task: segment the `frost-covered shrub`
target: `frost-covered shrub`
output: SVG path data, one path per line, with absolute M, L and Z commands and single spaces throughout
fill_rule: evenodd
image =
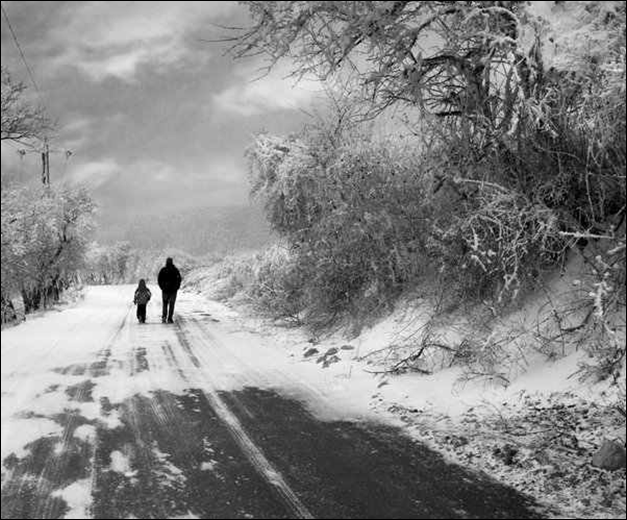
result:
M 261 255 L 257 255 L 256 260 L 252 267 L 254 275 L 246 292 L 258 309 L 275 317 L 288 318 L 296 321 L 300 321 L 299 315 L 303 308 L 303 292 L 306 282 L 303 278 L 304 271 L 300 269 L 294 256 L 290 254 L 288 250 L 279 246 L 272 246 Z
M 289 280 L 295 279 L 302 283 L 299 306 L 307 307 L 309 316 L 331 316 L 348 309 L 357 300 L 374 308 L 384 304 L 423 271 L 425 264 L 425 243 L 429 225 L 428 184 L 423 177 L 418 154 L 408 147 L 391 142 L 380 142 L 358 134 L 335 146 L 315 135 L 305 133 L 300 139 L 281 139 L 260 135 L 249 152 L 254 192 L 264 200 L 267 216 L 273 227 L 287 238 L 294 266 L 283 273 Z
M 537 278 L 541 270 L 553 267 L 566 250 L 567 240 L 561 235 L 557 217 L 553 211 L 541 204 L 534 204 L 521 195 L 493 187 L 484 186 L 469 197 L 464 207 L 458 209 L 453 221 L 443 234 L 439 250 L 440 258 L 446 277 L 457 282 L 462 294 L 471 299 L 482 298 L 495 299 L 498 304 L 505 304 L 515 299 L 522 288 Z
M 92 217 L 95 206 L 89 195 L 84 189 L 71 187 L 42 187 L 36 188 L 29 187 L 16 189 L 2 188 L 2 299 L 9 300 L 16 294 L 21 294 L 26 312 L 36 309 L 58 299 L 59 293 L 71 283 L 84 264 L 88 240 L 92 227 Z
M 213 277 L 215 281 L 211 290 L 213 297 L 224 300 L 232 298 L 246 291 L 250 286 L 254 279 L 254 268 L 255 258 L 260 257 L 259 253 L 255 255 L 245 254 L 240 255 L 228 256 L 221 261 L 218 266 L 217 271 Z
M 607 243 L 596 248 L 598 253 L 586 261 L 587 273 L 581 284 L 585 296 L 581 303 L 589 310 L 580 326 L 580 341 L 592 359 L 581 363 L 580 372 L 583 379 L 603 380 L 609 378 L 615 383 L 624 377 L 625 363 L 627 353 L 626 344 L 625 312 L 626 308 L 625 297 L 626 286 L 625 269 L 625 241 L 608 249 Z

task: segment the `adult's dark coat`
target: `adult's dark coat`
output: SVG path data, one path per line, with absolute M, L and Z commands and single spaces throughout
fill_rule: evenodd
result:
M 165 293 L 173 293 L 177 291 L 180 287 L 182 279 L 179 270 L 172 264 L 166 264 L 166 266 L 161 269 L 158 275 L 158 284 L 161 290 Z

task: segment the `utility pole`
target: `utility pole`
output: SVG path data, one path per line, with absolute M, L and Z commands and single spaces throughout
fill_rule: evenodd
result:
M 49 151 L 49 147 L 47 137 L 44 140 L 44 147 L 41 153 L 42 161 L 42 183 L 46 186 L 50 186 L 50 172 Z
M 50 186 L 50 152 L 55 153 L 63 153 L 65 156 L 66 165 L 73 153 L 72 151 L 53 148 L 51 151 L 47 137 L 44 138 L 43 146 L 39 147 L 31 146 L 28 148 L 18 150 L 19 155 L 23 158 L 28 153 L 39 153 L 41 157 L 42 162 L 41 179 L 44 186 Z

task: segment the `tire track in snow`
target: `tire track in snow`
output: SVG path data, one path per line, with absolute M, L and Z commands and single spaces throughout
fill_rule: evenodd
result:
M 168 340 L 162 346 L 162 350 L 164 354 L 167 363 L 171 370 L 176 371 L 180 378 L 185 381 L 186 379 L 185 373 L 183 371 L 182 367 L 176 362 L 176 358 L 171 344 Z
M 87 372 L 97 378 L 108 373 L 111 351 L 113 346 L 129 323 L 128 319 L 132 308 L 129 306 L 126 314 L 105 345 L 96 355 L 100 359 L 92 364 Z M 62 453 L 65 453 L 69 448 L 74 438 L 74 432 L 78 426 L 80 410 L 73 410 L 67 413 L 67 422 L 62 435 Z M 96 484 L 95 456 L 97 444 L 97 435 L 94 435 L 89 471 L 90 477 L 90 487 L 89 491 L 90 497 Z M 51 474 L 54 478 L 48 479 L 51 483 L 58 481 L 63 475 L 65 469 L 61 464 L 61 457 L 53 459 Z M 52 491 L 47 496 L 44 506 L 44 511 L 41 518 L 52 518 L 51 501 Z M 74 399 L 80 402 L 86 397 L 86 386 L 81 386 L 78 391 Z
M 109 406 L 122 414 L 120 426 L 104 434 L 108 441 L 101 443 L 96 457 L 100 466 L 95 469 L 96 473 L 108 472 L 112 470 L 102 462 L 108 460 L 113 461 L 110 440 L 111 435 L 115 435 L 115 430 L 127 430 L 132 440 L 125 445 L 128 449 L 126 456 L 135 461 L 136 470 L 148 468 L 155 470 L 160 466 L 158 458 L 154 452 L 155 442 L 152 427 L 146 428 L 146 414 L 147 410 L 159 429 L 166 431 L 179 422 L 175 416 L 174 404 L 164 401 L 171 398 L 157 395 L 141 397 L 142 392 L 141 388 L 133 388 L 138 376 L 152 379 L 152 367 L 145 346 L 153 339 L 138 332 L 138 328 L 132 325 L 129 319 L 129 324 L 126 328 L 127 335 L 126 339 L 115 352 L 115 376 L 120 378 L 119 385 L 129 385 L 125 388 L 132 390 L 133 395 L 120 402 L 116 399 Z M 102 493 L 100 485 L 96 481 L 92 490 L 96 490 L 92 509 L 97 516 L 108 515 L 110 497 Z M 149 499 L 151 513 L 164 518 L 168 516 L 168 511 L 158 495 Z M 104 487 L 108 489 L 110 477 L 103 477 L 106 482 Z M 117 511 L 117 504 L 113 500 L 113 512 Z M 151 384 L 155 389 L 158 385 Z
M 2 480 L 2 491 L 3 497 L 8 495 L 20 497 L 24 495 L 26 486 L 30 486 L 32 482 L 29 476 L 37 468 L 33 462 L 29 464 L 20 464 L 15 468 L 8 469 Z M 90 323 L 91 319 L 96 315 L 95 311 L 85 316 L 78 316 L 82 319 L 72 321 L 66 329 L 59 332 L 57 337 L 38 357 L 44 364 L 47 357 L 65 340 L 67 336 L 74 333 L 79 327 L 84 329 L 86 324 Z M 46 481 L 42 476 L 44 471 L 50 471 L 50 462 L 40 470 L 41 471 L 34 491 L 36 495 L 47 490 L 45 485 Z M 40 370 L 41 364 L 33 366 L 31 358 L 15 368 L 14 373 L 23 373 L 28 365 L 29 372 Z M 73 365 L 67 369 L 59 372 L 64 375 L 77 376 L 83 375 L 85 371 L 81 365 Z M 16 380 L 7 387 L 3 384 L 3 392 L 14 393 L 22 382 L 21 380 Z M 67 437 L 68 426 L 67 422 L 61 435 L 65 441 L 63 451 L 67 450 L 68 435 Z M 3 351 L 3 356 L 11 356 L 18 347 Z M 20 398 L 18 408 L 23 410 L 27 398 Z M 74 398 L 80 400 L 84 397 L 84 391 L 79 390 Z
M 39 354 L 38 359 L 44 361 L 59 345 L 66 337 L 78 329 L 85 327 L 85 322 L 90 318 L 96 315 L 93 311 L 91 314 L 79 320 L 73 322 L 64 330 L 58 335 L 57 339 L 52 342 L 48 347 Z M 32 365 L 32 358 L 28 358 L 22 363 L 14 369 L 12 373 L 5 377 L 10 380 L 12 374 L 21 374 L 28 370 L 29 374 L 41 367 Z M 6 386 L 6 380 L 3 387 L 3 392 L 14 393 L 21 381 L 17 379 Z M 20 348 L 19 345 L 9 349 L 3 350 L 3 357 L 10 357 L 14 352 Z M 62 374 L 72 373 L 69 375 L 80 375 L 78 367 L 74 366 Z M 24 403 L 23 399 L 20 404 Z
M 208 343 L 217 347 L 210 352 L 223 364 L 228 364 L 229 359 L 237 361 L 237 365 L 246 367 L 247 378 L 240 376 L 240 382 L 251 387 L 250 374 L 254 378 L 252 382 L 256 384 L 261 388 L 273 388 L 281 386 L 285 389 L 296 389 L 299 400 L 304 400 L 314 403 L 322 403 L 326 411 L 333 410 L 334 402 L 319 388 L 311 384 L 305 379 L 297 377 L 293 374 L 280 369 L 261 369 L 248 358 L 241 355 L 234 349 L 227 348 L 217 336 L 210 330 L 207 323 L 196 318 L 192 318 L 183 322 L 191 321 Z M 260 348 L 266 348 L 261 345 Z
M 199 357 L 195 352 L 188 337 L 190 333 L 185 331 L 178 320 L 176 326 L 177 337 L 184 352 L 196 370 L 192 370 L 185 376 L 187 381 L 191 383 L 197 388 L 201 389 L 203 394 L 215 412 L 229 429 L 233 438 L 253 466 L 264 479 L 277 493 L 297 518 L 314 518 L 313 516 L 258 446 L 252 441 L 239 420 L 226 404 L 212 385 L 205 372 L 200 372 L 201 365 Z
M 130 380 L 139 373 L 146 372 L 145 376 L 149 377 L 154 382 L 152 375 L 156 366 L 154 362 L 150 363 L 145 343 L 155 339 L 143 334 L 139 334 L 137 327 L 131 327 L 130 338 L 130 343 L 131 347 L 128 354 L 129 366 L 128 374 Z M 154 397 L 149 400 L 152 412 L 160 426 L 165 429 L 169 428 L 169 423 L 166 411 L 159 401 Z M 136 409 L 133 409 L 133 420 L 139 424 L 139 417 Z M 158 385 L 150 385 L 156 388 Z M 139 434 L 137 428 L 135 433 Z
M 100 431 L 100 445 L 97 457 L 99 477 L 98 487 L 94 490 L 93 509 L 95 517 L 176 517 L 186 514 L 195 514 L 205 518 L 249 517 L 255 511 L 254 517 L 271 518 L 292 517 L 277 493 L 268 493 L 267 483 L 243 453 L 230 431 L 201 392 L 191 387 L 180 396 L 165 390 L 162 385 L 173 383 L 178 388 L 188 385 L 189 380 L 180 361 L 196 370 L 178 342 L 173 327 L 158 327 L 158 336 L 143 326 L 129 327 L 129 342 L 122 342 L 125 350 L 117 349 L 113 357 L 125 361 L 119 368 L 120 384 L 128 384 L 123 399 L 116 399 L 113 406 L 119 412 L 120 426 L 112 430 Z M 135 356 L 128 353 L 138 351 L 137 346 L 146 346 L 149 370 L 136 373 Z M 125 471 L 113 469 L 111 453 L 122 452 L 128 465 Z
M 53 438 L 41 438 L 33 443 L 29 454 L 16 462 L 17 470 L 12 472 L 3 483 L 2 489 L 3 499 L 3 517 L 19 517 L 28 512 L 30 517 L 41 518 L 57 518 L 62 507 L 63 499 L 58 492 L 71 483 L 70 475 L 88 474 L 89 483 L 89 496 L 96 484 L 95 455 L 98 444 L 96 435 L 91 443 L 77 439 L 74 435 L 76 428 L 89 422 L 82 417 L 80 409 L 67 409 L 54 419 L 62 425 L 63 429 L 56 444 L 52 445 Z M 107 372 L 112 347 L 118 339 L 128 322 L 130 307 L 121 322 L 96 355 L 96 359 L 86 371 L 79 365 L 73 365 L 67 370 L 60 372 L 66 375 L 82 375 L 86 372 L 93 377 L 99 377 Z M 86 402 L 92 386 L 85 384 L 78 384 L 71 396 L 71 400 L 79 402 Z M 46 352 L 57 346 L 66 336 L 61 336 Z M 64 332 L 71 333 L 81 323 L 75 323 Z M 34 474 L 37 474 L 35 487 L 31 490 Z M 16 509 L 23 512 L 15 516 Z M 85 453 L 90 448 L 90 454 Z M 90 461 L 85 464 L 84 459 Z

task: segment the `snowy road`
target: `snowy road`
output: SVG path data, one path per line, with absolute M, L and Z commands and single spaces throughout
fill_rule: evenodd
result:
M 53 311 L 2 332 L 2 518 L 485 518 L 536 518 L 529 503 L 515 491 L 446 461 L 436 453 L 408 438 L 397 428 L 344 412 L 319 366 L 297 361 L 253 331 L 241 330 L 219 306 L 192 295 L 180 294 L 175 325 L 160 324 L 157 302 L 148 306 L 148 324 L 138 325 L 130 301 L 134 287 L 89 287 L 83 302 L 62 311 Z

